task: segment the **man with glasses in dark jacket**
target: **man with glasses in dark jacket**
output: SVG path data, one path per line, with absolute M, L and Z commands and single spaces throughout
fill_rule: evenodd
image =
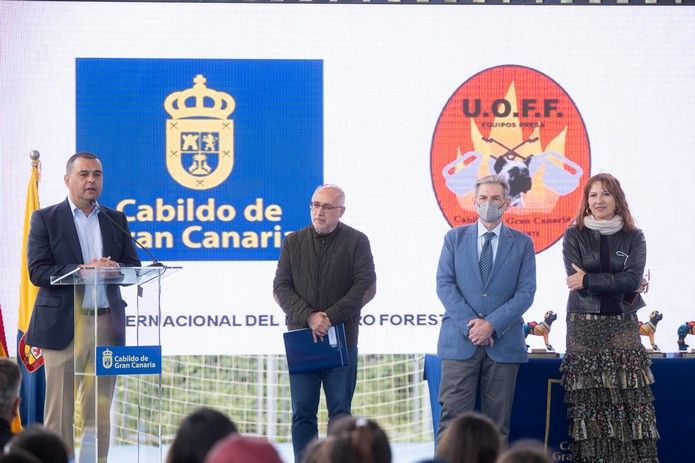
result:
M 341 416 L 349 415 L 356 382 L 358 331 L 361 308 L 375 296 L 376 278 L 373 259 L 368 238 L 365 234 L 340 222 L 345 210 L 345 193 L 337 185 L 322 185 L 315 190 L 310 205 L 312 224 L 287 236 L 284 241 L 273 285 L 274 297 L 285 313 L 288 330 L 311 328 L 315 340 L 324 337 L 332 325 L 344 322 L 349 358 L 349 366 L 289 375 L 292 400 L 292 437 L 295 459 L 299 461 L 302 452 L 308 443 L 318 435 L 317 416 L 321 387 L 323 383 L 328 411 L 329 425 Z

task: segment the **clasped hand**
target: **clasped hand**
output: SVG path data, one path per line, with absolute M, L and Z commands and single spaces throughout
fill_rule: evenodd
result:
M 312 331 L 312 334 L 314 342 L 321 340 L 322 341 L 324 336 L 328 333 L 328 329 L 331 327 L 331 323 L 326 313 L 321 311 L 317 312 L 314 312 L 308 316 L 308 323 L 309 327 Z
M 584 276 L 586 273 L 583 269 L 576 265 L 577 264 L 572 263 L 572 266 L 576 272 L 576 273 L 568 276 L 566 280 L 567 285 L 570 290 L 579 290 L 583 289 L 584 285 L 583 280 Z
M 81 265 L 80 264 L 80 268 L 87 268 L 85 267 L 95 268 L 112 267 L 117 268 L 119 267 L 118 263 L 114 261 L 109 256 L 107 257 L 94 258 L 89 262 L 85 264 Z
M 488 320 L 477 318 L 469 321 L 467 325 L 469 330 L 468 335 L 469 340 L 476 346 L 485 346 L 492 347 L 494 344 L 494 340 L 492 336 L 494 329 L 493 325 Z

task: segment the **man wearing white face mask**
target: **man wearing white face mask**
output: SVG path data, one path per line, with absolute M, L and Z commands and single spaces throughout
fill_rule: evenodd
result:
M 502 218 L 510 203 L 509 187 L 504 177 L 495 174 L 476 180 L 474 202 L 479 219 L 475 224 L 453 228 L 445 236 L 437 273 L 437 293 L 445 309 L 438 342 L 438 355 L 442 361 L 442 373 L 439 400 L 442 407 L 437 440 L 452 419 L 464 411 L 473 410 L 479 392 L 481 411 L 492 419 L 499 427 L 504 439 L 508 438 L 510 417 L 518 365 L 528 361 L 523 332 L 522 315 L 532 304 L 536 288 L 535 254 L 530 236 L 503 225 Z

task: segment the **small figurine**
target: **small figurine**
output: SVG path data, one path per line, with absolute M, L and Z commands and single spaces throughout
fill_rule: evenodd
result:
M 679 351 L 685 351 L 688 349 L 689 345 L 685 343 L 685 338 L 688 334 L 695 335 L 695 321 L 689 321 L 681 325 L 680 325 L 677 331 L 678 337 L 678 341 Z
M 654 341 L 654 337 L 656 330 L 658 322 L 662 320 L 663 316 L 658 310 L 655 310 L 650 313 L 650 317 L 648 322 L 644 323 L 640 321 L 639 324 L 639 332 L 641 336 L 647 336 L 654 351 L 659 351 L 658 347 Z
M 545 346 L 548 351 L 552 351 L 554 350 L 548 339 L 552 323 L 557 319 L 557 315 L 551 309 L 545 313 L 543 322 L 539 323 L 533 321 L 524 324 L 524 334 L 526 338 L 530 334 L 543 337 Z

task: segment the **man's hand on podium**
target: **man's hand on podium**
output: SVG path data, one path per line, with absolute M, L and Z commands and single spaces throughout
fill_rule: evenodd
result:
M 81 278 L 89 279 L 93 276 L 96 269 L 100 269 L 99 274 L 107 278 L 109 283 L 119 283 L 116 281 L 109 281 L 113 278 L 121 277 L 122 274 L 118 263 L 114 261 L 109 257 L 94 258 L 88 263 L 79 265 Z
M 113 267 L 118 268 L 119 264 L 111 259 L 109 255 L 108 257 L 94 258 L 88 263 L 80 265 L 80 268 L 96 268 Z

